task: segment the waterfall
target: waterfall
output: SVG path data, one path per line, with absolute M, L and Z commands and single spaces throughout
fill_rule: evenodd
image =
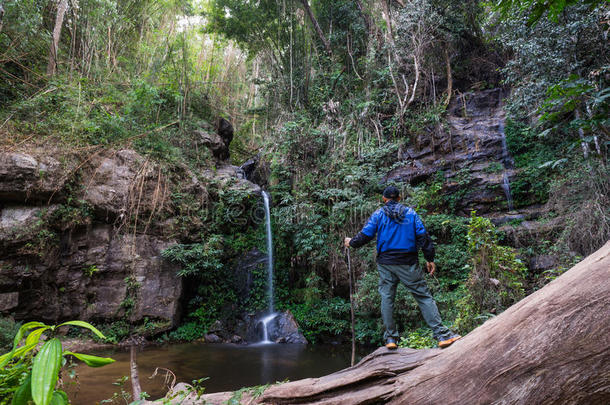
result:
M 499 131 L 502 137 L 502 164 L 504 169 L 503 174 L 503 180 L 502 187 L 506 198 L 509 212 L 514 210 L 513 200 L 510 188 L 510 182 L 507 170 L 513 165 L 513 161 L 509 153 L 505 134 L 503 121 L 499 125 Z
M 259 342 L 265 344 L 272 343 L 273 343 L 269 338 L 268 326 L 271 321 L 278 315 L 274 313 L 272 313 L 259 320 L 262 324 L 263 334 L 263 338 L 261 342 Z
M 266 233 L 266 244 L 268 255 L 268 263 L 267 267 L 268 271 L 268 297 L 269 301 L 268 306 L 268 315 L 259 320 L 262 325 L 263 333 L 263 338 L 260 343 L 268 344 L 269 343 L 273 343 L 269 338 L 268 324 L 278 315 L 274 311 L 273 280 L 273 251 L 272 236 L 270 212 L 269 194 L 264 191 L 262 193 L 265 211 Z
M 268 284 L 269 310 L 269 314 L 273 314 L 274 310 L 273 289 L 273 252 L 272 235 L 271 226 L 270 211 L 269 196 L 267 192 L 263 191 L 262 193 L 263 197 L 265 210 L 266 232 L 266 244 L 268 255 Z

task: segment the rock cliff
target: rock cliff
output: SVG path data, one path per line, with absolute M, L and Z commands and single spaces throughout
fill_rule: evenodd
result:
M 178 229 L 177 210 L 170 196 L 177 191 L 190 195 L 204 207 L 210 198 L 210 185 L 227 188 L 235 187 L 253 193 L 261 192 L 259 187 L 241 178 L 239 169 L 228 164 L 228 145 L 233 135 L 229 122 L 220 121 L 217 135 L 210 135 L 210 128 L 201 131 L 210 139 L 216 139 L 211 148 L 216 161 L 210 163 L 210 169 L 196 175 L 185 167 L 168 168 L 130 149 L 94 149 L 85 155 L 63 150 L 52 151 L 33 148 L 17 150 L 0 150 L 0 314 L 13 314 L 16 319 L 55 322 L 71 319 L 78 319 L 97 322 L 127 321 L 132 324 L 146 324 L 148 333 L 156 333 L 174 327 L 179 320 L 183 290 L 182 279 L 176 275 L 177 267 L 161 257 L 162 250 L 188 237 L 189 230 Z

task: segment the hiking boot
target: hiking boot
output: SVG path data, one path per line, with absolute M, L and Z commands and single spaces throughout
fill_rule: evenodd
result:
M 397 348 L 396 339 L 392 337 L 388 337 L 386 340 L 386 342 L 385 347 L 390 350 L 396 350 Z
M 453 343 L 461 338 L 461 336 L 456 334 L 452 334 L 451 336 L 447 338 L 443 338 L 438 340 L 438 347 L 443 348 L 449 347 Z

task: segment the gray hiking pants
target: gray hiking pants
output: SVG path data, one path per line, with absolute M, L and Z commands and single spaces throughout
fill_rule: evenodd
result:
M 441 339 L 451 334 L 450 330 L 443 326 L 437 306 L 429 290 L 426 282 L 423 277 L 423 273 L 417 264 L 413 265 L 397 265 L 377 264 L 380 277 L 378 290 L 381 296 L 381 311 L 385 329 L 384 336 L 384 340 L 390 337 L 398 338 L 398 333 L 393 315 L 396 290 L 400 280 L 410 293 L 411 292 L 418 305 L 423 316 L 426 322 L 433 332 L 436 339 Z

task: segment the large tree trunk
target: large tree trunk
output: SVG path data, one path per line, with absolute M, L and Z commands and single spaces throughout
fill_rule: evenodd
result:
M 332 50 L 330 44 L 328 40 L 324 35 L 308 3 L 308 0 L 301 0 L 301 2 L 320 40 L 323 44 L 327 53 L 332 56 Z
M 57 9 L 55 24 L 53 32 L 52 40 L 50 48 L 48 64 L 47 69 L 47 75 L 52 77 L 55 73 L 57 64 L 57 52 L 59 44 L 64 17 L 67 9 L 67 0 L 60 0 Z
M 381 348 L 368 356 L 355 366 L 324 377 L 308 379 L 272 386 L 260 398 L 243 397 L 244 403 L 287 404 L 369 404 L 374 403 L 419 404 L 610 404 L 610 241 L 604 247 L 540 290 L 527 297 L 498 316 L 490 320 L 445 350 L 435 349 L 424 350 L 402 349 L 391 351 Z M 197 400 L 192 395 L 182 404 L 221 403 L 229 399 L 232 393 L 207 394 Z

